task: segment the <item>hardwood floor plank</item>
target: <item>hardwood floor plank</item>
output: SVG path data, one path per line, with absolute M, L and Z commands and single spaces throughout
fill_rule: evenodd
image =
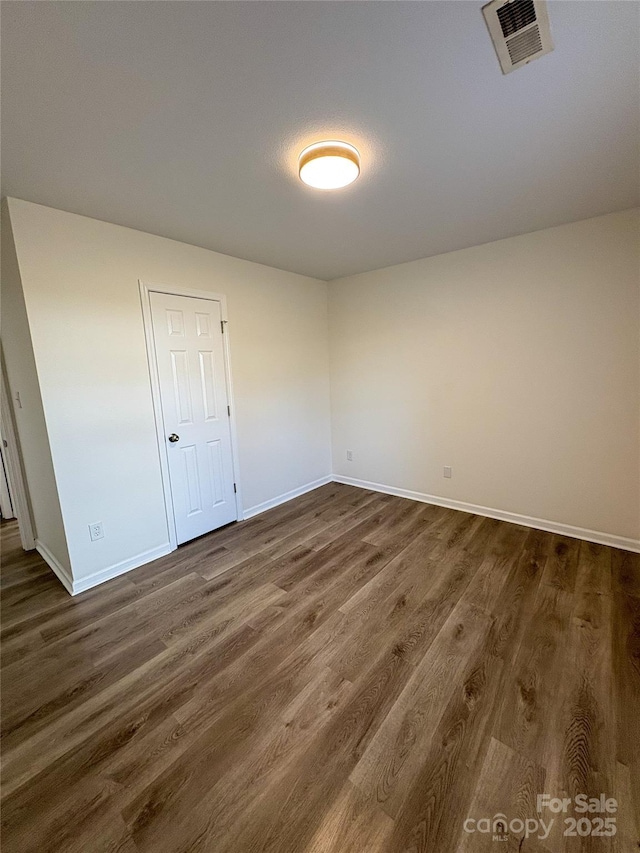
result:
M 545 571 L 543 582 L 567 592 L 574 591 L 579 562 L 579 541 L 559 535 L 552 535 L 550 552 Z
M 494 735 L 507 746 L 534 761 L 538 759 L 544 747 L 547 727 L 549 723 L 549 713 L 560 690 L 565 677 L 564 666 L 565 658 L 564 653 L 568 639 L 569 626 L 573 605 L 573 595 L 543 582 L 539 587 L 533 609 L 536 615 L 530 622 L 514 664 L 512 677 L 507 684 L 500 708 L 499 716 Z
M 398 499 L 397 505 L 391 505 L 385 509 L 373 532 L 365 533 L 362 538 L 371 544 L 381 547 L 391 547 L 404 544 L 411 537 L 421 532 L 434 520 L 440 515 L 439 508 L 424 504 L 417 503 L 406 499 Z
M 540 817 L 537 808 L 537 794 L 544 791 L 545 770 L 530 758 L 526 758 L 495 738 L 491 738 L 490 744 L 484 759 L 468 814 L 471 823 L 467 824 L 467 832 L 463 826 L 459 836 L 458 853 L 478 853 L 494 849 L 494 831 L 486 833 L 478 831 L 478 822 L 490 818 L 492 831 L 498 814 L 503 816 L 503 828 L 496 833 L 504 838 L 500 843 L 500 849 L 514 851 L 542 848 L 535 842 L 546 835 L 547 820 L 544 828 L 538 828 L 533 834 L 533 827 Z M 515 833 L 510 827 L 514 819 L 524 825 L 515 824 Z
M 74 802 L 76 788 L 81 796 L 85 783 L 118 756 L 123 757 L 135 751 L 178 707 L 192 696 L 200 678 L 206 678 L 213 671 L 221 671 L 256 642 L 258 635 L 245 624 L 215 646 L 216 657 L 205 662 L 199 655 L 193 659 L 196 672 L 182 656 L 185 667 L 170 684 L 170 690 L 163 689 L 162 679 L 155 690 L 134 695 L 135 703 L 132 708 L 118 694 L 104 712 L 102 707 L 82 727 L 82 717 L 75 728 L 73 737 L 67 736 L 60 749 L 52 751 L 58 754 L 57 760 L 28 767 L 32 772 L 24 774 L 29 784 L 3 786 L 3 838 L 10 838 L 32 822 L 31 806 L 36 801 L 43 826 L 47 825 L 48 817 L 66 809 Z M 172 761 L 180 756 L 200 732 L 196 730 L 169 744 Z M 137 790 L 140 785 L 149 784 L 148 773 L 141 773 L 131 786 Z M 163 769 L 154 765 L 152 779 Z M 63 728 L 58 737 L 65 733 Z
M 160 640 L 142 635 L 138 641 L 128 646 L 126 655 L 117 655 L 100 667 L 91 667 L 83 678 L 78 675 L 78 660 L 74 667 L 75 673 L 72 678 L 57 679 L 55 669 L 50 674 L 45 670 L 45 680 L 39 680 L 27 701 L 22 693 L 18 704 L 3 714 L 2 745 L 7 754 L 74 709 L 83 705 L 93 696 L 97 696 L 108 686 L 116 683 L 142 665 L 152 660 L 165 649 Z M 64 661 L 59 661 L 58 670 L 64 669 Z
M 353 511 L 345 514 L 337 521 L 320 533 L 306 541 L 307 546 L 315 550 L 321 550 L 336 539 L 350 532 L 362 522 L 368 520 L 373 516 L 381 513 L 387 503 L 384 496 L 372 492 L 367 501 Z
M 305 848 L 300 848 L 301 853 L 324 853 L 328 850 L 334 850 L 343 853 L 380 853 L 386 849 L 387 842 L 393 828 L 393 820 L 376 805 L 372 798 L 367 798 L 349 780 L 343 786 L 336 799 L 331 803 L 320 825 L 316 828 L 315 833 Z
M 489 610 L 495 618 L 494 631 L 495 642 L 490 653 L 503 658 L 510 664 L 514 661 L 531 618 L 533 606 L 546 561 L 546 535 L 540 531 L 530 530 L 525 537 L 520 553 L 516 559 L 506 559 L 505 566 L 506 579 Z M 504 564 L 501 558 L 496 566 Z
M 243 625 L 227 632 L 228 625 L 224 623 L 219 630 L 201 637 L 188 637 L 178 644 L 167 648 L 150 660 L 82 704 L 71 708 L 65 717 L 58 718 L 12 750 L 3 754 L 3 792 L 7 794 L 23 785 L 46 767 L 54 758 L 59 758 L 91 738 L 114 721 L 119 721 L 128 710 L 138 714 L 141 707 L 163 703 L 168 706 L 168 713 L 188 701 L 198 690 L 200 683 L 226 667 L 256 641 L 256 632 Z
M 629 594 L 618 588 L 613 597 L 613 655 L 616 722 L 616 754 L 619 762 L 629 768 L 630 792 L 635 813 L 635 822 L 640 839 L 640 626 L 640 598 Z
M 220 674 L 213 693 L 211 684 L 205 682 L 196 695 L 177 712 L 178 719 L 185 720 L 194 717 L 200 722 L 216 716 L 232 698 L 239 696 L 271 671 L 277 674 L 279 666 L 283 666 L 291 661 L 300 667 L 321 661 L 323 666 L 331 652 L 333 635 L 339 631 L 343 616 L 337 609 L 353 586 L 378 571 L 384 556 L 368 543 L 356 543 L 360 556 L 350 563 L 350 571 L 335 578 L 335 567 L 329 564 L 326 572 L 335 581 L 324 586 L 321 570 L 307 579 L 305 586 L 289 593 L 290 600 L 278 605 L 275 617 L 270 619 L 261 631 L 262 637 L 253 650 L 250 659 L 236 662 L 230 671 Z M 252 618 L 251 623 L 257 630 L 260 622 Z
M 616 814 L 617 824 L 617 832 L 614 846 L 618 853 L 630 853 L 637 850 L 639 846 L 638 840 L 640 836 L 640 813 L 635 807 L 633 791 L 633 783 L 631 770 L 627 765 L 616 762 L 616 774 L 615 791 L 618 802 L 618 810 Z
M 461 558 L 453 568 L 457 555 L 452 550 L 451 559 L 433 560 L 421 541 L 407 548 L 374 578 L 374 583 L 381 575 L 385 576 L 381 583 L 368 584 L 360 590 L 369 589 L 365 598 L 355 596 L 339 609 L 347 615 L 343 640 L 335 642 L 335 653 L 330 665 L 352 681 L 367 664 L 370 636 L 377 635 L 379 645 L 384 644 L 388 650 L 412 664 L 417 665 L 458 601 L 461 586 L 469 583 L 475 566 Z M 352 607 L 355 598 L 359 599 L 358 607 Z
M 377 802 L 393 819 L 397 817 L 408 791 L 421 771 L 424 755 L 429 749 L 441 718 L 469 662 L 488 635 L 492 622 L 491 618 L 481 610 L 460 602 L 430 646 L 422 661 L 415 667 L 410 678 L 350 776 L 350 780 L 366 795 L 375 795 Z
M 223 849 L 226 843 L 235 844 L 236 832 L 230 827 L 235 821 L 242 823 L 254 795 L 252 786 L 260 785 L 273 760 L 282 762 L 285 768 L 293 753 L 306 746 L 316 727 L 321 727 L 340 705 L 339 694 L 351 685 L 324 668 L 316 672 L 309 687 L 309 673 L 302 673 L 296 658 L 292 656 L 268 682 L 256 686 L 221 710 L 215 728 L 210 726 L 183 756 L 180 766 L 172 766 L 125 808 L 123 814 L 137 845 L 154 849 L 181 826 L 179 842 L 186 849 L 207 849 L 215 832 L 217 849 Z M 310 732 L 305 731 L 305 701 L 322 702 L 312 715 Z M 321 701 L 319 694 L 325 688 L 327 701 Z M 292 718 L 299 718 L 296 726 L 290 726 Z M 219 783 L 223 773 L 226 777 L 224 784 Z M 276 779 L 282 769 L 275 769 Z
M 610 581 L 601 577 L 590 559 L 583 572 L 578 573 L 574 598 L 574 605 L 568 632 L 563 678 L 558 701 L 550 716 L 544 764 L 547 770 L 547 785 L 552 796 L 567 796 L 573 799 L 579 794 L 597 798 L 602 793 L 615 798 L 616 745 L 616 721 L 615 708 L 611 700 L 614 688 L 612 649 L 613 613 L 612 596 L 600 592 L 604 588 L 610 588 Z M 610 851 L 615 847 L 612 838 L 562 838 L 561 831 L 562 826 L 559 822 L 550 837 L 550 846 L 563 844 L 566 850 Z
M 386 655 L 373 663 L 368 672 L 356 687 L 350 700 L 315 739 L 308 744 L 307 748 L 278 784 L 271 786 L 246 814 L 242 825 L 235 828 L 229 841 L 221 850 L 292 851 L 302 849 L 311 842 L 318 829 L 325 812 L 348 779 L 348 775 L 386 715 L 407 679 L 407 665 L 394 655 Z
M 72 683 L 78 675 L 76 667 L 85 668 L 88 662 L 93 664 L 101 655 L 106 657 L 111 650 L 121 650 L 132 642 L 139 642 L 141 636 L 148 636 L 150 623 L 174 607 L 181 597 L 203 586 L 203 580 L 193 575 L 189 575 L 148 595 L 143 612 L 137 612 L 135 604 L 122 608 L 107 619 L 93 621 L 64 639 L 54 642 L 48 641 L 39 656 L 39 667 L 26 672 L 23 662 L 3 669 L 3 679 L 9 688 L 13 704 L 28 705 L 32 698 L 42 701 L 48 692 L 59 690 L 65 680 Z
M 612 581 L 614 589 L 636 597 L 640 597 L 640 554 L 636 554 L 618 549 L 610 549 L 612 565 Z
M 461 675 L 431 739 L 429 749 L 423 753 L 419 772 L 407 791 L 388 844 L 389 853 L 409 851 L 413 853 L 429 853 L 436 850 L 456 851 L 460 832 L 467 817 L 478 777 L 488 748 L 497 700 L 501 692 L 504 662 L 488 653 L 493 641 L 490 631 L 485 640 L 476 650 Z

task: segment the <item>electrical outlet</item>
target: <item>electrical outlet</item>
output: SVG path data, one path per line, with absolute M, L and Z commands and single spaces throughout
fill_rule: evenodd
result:
M 444 478 L 452 478 L 452 468 L 449 466 L 444 466 L 444 475 L 443 473 Z
M 347 461 L 353 461 L 353 453 L 351 450 L 347 450 L 346 453 L 346 457 Z
M 102 522 L 97 522 L 89 525 L 90 539 L 94 541 L 104 538 L 103 526 Z

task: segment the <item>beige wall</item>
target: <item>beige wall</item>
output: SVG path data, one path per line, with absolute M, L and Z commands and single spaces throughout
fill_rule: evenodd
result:
M 639 210 L 617 213 L 331 282 L 330 289 L 330 335 L 333 453 L 333 471 L 339 475 L 633 539 L 640 539 L 640 281 Z M 453 467 L 453 479 L 443 479 L 443 466 Z M 346 450 L 353 451 L 353 462 L 346 462 Z
M 25 409 L 16 411 L 38 537 L 78 584 L 90 583 L 119 565 L 148 559 L 168 541 L 137 279 L 227 294 L 244 508 L 248 510 L 330 475 L 329 347 L 330 343 L 333 472 L 341 477 L 634 540 L 640 539 L 640 373 L 639 210 L 618 213 L 332 282 L 327 317 L 327 284 L 140 232 L 16 200 L 9 200 L 11 223 L 3 228 L 3 341 L 12 393 L 20 391 Z M 106 538 L 91 543 L 87 525 L 102 520 Z M 452 480 L 442 478 L 443 465 L 453 466 Z
M 9 205 L 37 369 L 74 578 L 77 582 L 137 557 L 144 558 L 167 543 L 168 538 L 150 388 L 138 280 L 206 290 L 227 295 L 242 490 L 245 510 L 330 475 L 330 444 L 326 284 L 310 279 L 162 238 L 10 198 Z M 105 539 L 90 542 L 88 524 L 103 521 Z
M 32 348 L 10 220 L 6 203 L 2 204 L 2 265 L 1 312 L 2 348 L 10 394 L 15 401 L 15 393 L 19 391 L 22 407 L 13 406 L 35 534 L 38 543 L 49 551 L 66 572 L 70 573 L 70 562 L 39 387 Z

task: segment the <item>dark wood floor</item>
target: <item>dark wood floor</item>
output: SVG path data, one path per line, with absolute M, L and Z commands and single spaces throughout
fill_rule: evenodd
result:
M 484 518 L 332 484 L 248 521 L 195 541 L 171 555 L 72 599 L 36 554 L 21 552 L 15 524 L 6 523 L 2 577 L 3 695 L 3 852 L 188 853 L 373 853 L 409 851 L 637 851 L 640 803 L 640 561 L 637 555 Z M 504 842 L 463 830 L 465 818 L 536 818 L 536 794 L 606 796 L 619 800 L 616 837 L 563 837 L 563 814 L 544 842 L 513 830 Z

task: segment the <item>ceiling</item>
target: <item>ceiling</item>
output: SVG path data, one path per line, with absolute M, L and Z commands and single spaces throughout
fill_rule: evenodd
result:
M 639 2 L 550 1 L 549 12 L 556 51 L 507 76 L 502 76 L 478 2 L 127 2 L 23 2 L 2 3 L 2 147 L 3 193 L 323 279 L 336 278 L 634 206 L 640 203 Z M 310 142 L 336 137 L 355 144 L 362 153 L 362 175 L 353 186 L 329 194 L 307 188 L 296 176 L 297 153 Z

